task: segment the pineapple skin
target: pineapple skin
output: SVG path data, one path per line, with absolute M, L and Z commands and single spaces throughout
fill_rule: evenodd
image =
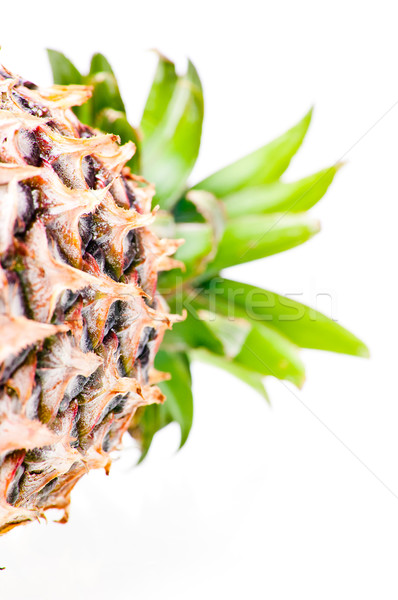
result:
M 177 317 L 169 314 L 166 303 L 156 292 L 158 271 L 174 268 L 178 263 L 171 257 L 180 243 L 176 240 L 161 240 L 149 229 L 157 210 L 150 210 L 155 187 L 133 173 L 124 165 L 135 153 L 134 143 L 119 146 L 117 136 L 100 133 L 80 123 L 70 108 L 83 104 L 92 94 L 85 86 L 54 86 L 40 89 L 3 68 L 0 72 L 0 499 L 0 534 L 15 526 L 39 518 L 49 508 L 64 509 L 61 523 L 67 521 L 71 491 L 79 479 L 92 468 L 103 468 L 109 473 L 112 451 L 118 448 L 137 408 L 165 400 L 155 383 L 168 376 L 154 370 L 153 361 L 163 335 Z

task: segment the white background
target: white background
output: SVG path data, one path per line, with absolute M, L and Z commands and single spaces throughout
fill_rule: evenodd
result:
M 367 341 L 372 353 L 371 361 L 306 351 L 307 382 L 301 393 L 276 381 L 268 382 L 272 408 L 241 383 L 209 367 L 194 365 L 195 421 L 191 437 L 183 451 L 174 456 L 179 434 L 172 426 L 157 438 L 147 463 L 133 471 L 134 450 L 127 450 L 108 478 L 101 473 L 90 473 L 74 491 L 69 525 L 32 525 L 15 530 L 0 541 L 0 595 L 7 600 L 101 599 L 169 600 L 234 598 L 267 599 L 396 599 L 398 594 L 398 480 L 397 323 L 398 105 L 385 114 L 398 100 L 398 40 L 394 2 L 300 1 L 191 2 L 175 1 L 56 3 L 44 0 L 0 8 L 2 63 L 38 83 L 50 83 L 51 77 L 44 49 L 49 46 L 65 52 L 85 71 L 93 51 L 103 51 L 116 69 L 131 119 L 138 120 L 156 61 L 145 49 L 156 46 L 183 66 L 186 54 L 195 62 L 204 83 L 206 107 L 202 149 L 193 181 L 282 133 L 314 104 L 317 110 L 307 139 L 285 178 L 292 180 L 331 164 L 343 156 L 347 163 L 328 194 L 312 213 L 322 221 L 322 233 L 307 244 L 278 256 L 235 269 L 230 275 L 281 293 L 295 293 L 300 300 L 315 305 L 317 293 L 330 293 L 332 300 L 317 305 Z

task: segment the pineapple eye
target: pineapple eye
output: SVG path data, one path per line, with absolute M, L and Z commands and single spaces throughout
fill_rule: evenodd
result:
M 80 217 L 78 226 L 79 234 L 81 238 L 82 246 L 82 251 L 83 253 L 86 249 L 93 236 L 93 218 L 91 214 L 87 215 Z
M 12 505 L 14 505 L 18 498 L 21 479 L 25 471 L 25 467 L 22 465 L 20 465 L 17 470 L 15 474 L 11 485 L 8 491 L 7 496 L 7 502 Z
M 87 184 L 90 189 L 94 189 L 96 182 L 96 168 L 94 160 L 90 155 L 86 155 L 88 156 L 83 157 L 81 165 L 84 177 Z
M 127 397 L 121 394 L 117 394 L 109 403 L 105 408 L 100 418 L 99 423 L 100 423 L 112 412 L 118 414 L 120 414 L 123 410 L 127 400 Z
M 150 355 L 150 350 L 148 345 L 146 345 L 143 349 L 141 353 L 137 357 L 137 361 L 138 359 L 141 363 L 141 366 L 144 367 L 148 364 Z
M 46 501 L 51 492 L 56 486 L 60 478 L 56 477 L 55 478 L 49 481 L 40 491 L 38 495 L 39 498 L 41 502 Z
M 141 258 L 142 251 L 140 245 L 140 240 L 139 233 L 135 230 L 131 230 L 126 237 L 123 244 L 124 256 L 123 270 L 126 272 L 133 264 L 139 262 Z
M 34 90 L 38 89 L 38 86 L 32 82 L 25 80 L 27 81 L 23 81 L 24 88 L 25 87 L 29 89 Z
M 39 167 L 42 165 L 42 161 L 39 143 L 38 142 L 36 136 L 33 131 L 31 131 L 20 129 L 17 138 L 17 145 L 20 152 L 22 156 L 28 164 L 32 166 Z
M 109 310 L 108 315 L 105 326 L 104 333 L 104 337 L 108 334 L 111 329 L 114 328 L 117 323 L 118 318 L 120 313 L 119 301 L 115 301 L 111 306 Z
M 32 191 L 28 184 L 23 182 L 18 182 L 18 218 L 14 229 L 14 233 L 21 233 L 25 230 L 32 220 L 34 215 L 35 208 L 34 207 L 34 201 Z
M 79 296 L 79 292 L 72 292 L 72 290 L 68 289 L 67 288 L 60 298 L 59 302 L 60 306 L 64 312 L 67 312 L 70 307 L 74 304 Z

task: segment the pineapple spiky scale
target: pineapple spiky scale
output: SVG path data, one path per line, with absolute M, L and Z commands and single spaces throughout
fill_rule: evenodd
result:
M 71 489 L 90 468 L 110 467 L 110 452 L 117 448 L 137 408 L 165 400 L 155 383 L 165 377 L 153 369 L 154 358 L 164 333 L 174 320 L 162 298 L 156 292 L 158 271 L 173 268 L 177 263 L 170 257 L 179 246 L 176 240 L 158 239 L 148 227 L 155 217 L 151 205 L 154 188 L 141 177 L 133 175 L 124 164 L 134 155 L 134 144 L 119 145 L 117 136 L 98 132 L 80 123 L 70 108 L 84 103 L 92 93 L 84 86 L 56 86 L 40 89 L 3 69 L 0 73 L 0 340 L 0 534 L 16 525 L 38 518 L 49 508 L 63 509 L 67 518 Z

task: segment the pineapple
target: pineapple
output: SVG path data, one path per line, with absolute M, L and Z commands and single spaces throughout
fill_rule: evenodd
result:
M 154 357 L 165 331 L 174 320 L 164 302 L 156 293 L 157 272 L 180 264 L 170 258 L 179 242 L 158 238 L 149 228 L 157 211 L 150 209 L 155 188 L 141 177 L 133 175 L 125 164 L 136 151 L 132 141 L 120 147 L 117 136 L 99 133 L 80 123 L 69 107 L 86 102 L 92 92 L 84 86 L 57 86 L 42 89 L 3 70 L 0 74 L 1 104 L 0 183 L 1 187 L 0 274 L 1 379 L 0 398 L 0 531 L 4 532 L 16 525 L 36 518 L 50 507 L 64 509 L 66 521 L 71 488 L 89 469 L 102 467 L 109 471 L 111 451 L 118 446 L 136 408 L 164 401 L 164 396 L 155 383 L 164 376 L 153 369 Z
M 221 269 L 284 251 L 310 239 L 320 228 L 306 213 L 326 192 L 340 165 L 336 165 L 294 183 L 280 181 L 309 128 L 311 112 L 281 137 L 192 187 L 187 182 L 199 152 L 204 108 L 201 82 L 191 61 L 185 74 L 178 75 L 172 62 L 159 54 L 157 69 L 139 128 L 130 125 L 113 70 L 101 53 L 93 56 L 89 73 L 84 77 L 64 55 L 51 49 L 49 56 L 55 80 L 54 87 L 40 89 L 4 70 L 0 73 L 1 98 L 0 185 L 0 251 L 1 263 L 0 320 L 3 342 L 0 348 L 0 533 L 42 516 L 48 508 L 64 509 L 63 522 L 67 521 L 71 489 L 90 468 L 110 468 L 112 451 L 118 448 L 126 430 L 138 441 L 144 458 L 157 431 L 174 421 L 181 427 L 181 447 L 189 436 L 193 415 L 190 364 L 193 359 L 208 362 L 236 376 L 267 398 L 264 377 L 271 376 L 302 386 L 305 368 L 299 356 L 299 348 L 315 348 L 366 357 L 367 347 L 352 334 L 320 313 L 275 293 L 221 277 Z

